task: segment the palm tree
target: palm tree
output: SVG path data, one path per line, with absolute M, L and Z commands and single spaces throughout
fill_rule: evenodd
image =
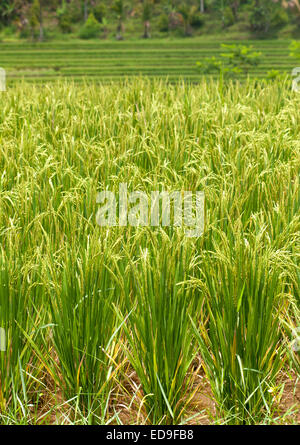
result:
M 122 34 L 124 30 L 124 27 L 123 22 L 125 18 L 125 4 L 124 0 L 116 0 L 111 8 L 116 12 L 118 21 L 116 37 L 117 40 L 123 40 L 123 36 Z
M 10 17 L 14 14 L 15 10 L 15 3 L 10 1 L 11 0 L 2 0 L 0 6 L 0 23 L 2 23 L 6 25 L 9 23 Z
M 153 1 L 151 0 L 143 0 L 142 9 L 142 18 L 144 25 L 144 33 L 143 37 L 146 38 L 150 38 L 150 21 L 152 16 L 153 8 Z

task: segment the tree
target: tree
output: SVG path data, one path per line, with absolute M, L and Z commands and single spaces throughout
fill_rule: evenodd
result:
M 44 32 L 43 21 L 43 17 L 42 4 L 43 0 L 39 0 L 39 11 L 38 15 L 39 27 L 39 41 L 43 41 L 44 39 Z
M 115 12 L 116 13 L 118 22 L 117 27 L 116 39 L 119 40 L 123 40 L 123 36 L 122 34 L 124 30 L 124 24 L 123 24 L 125 17 L 125 4 L 124 0 L 116 0 L 113 5 L 112 8 Z
M 87 20 L 86 21 L 80 30 L 79 34 L 80 38 L 85 39 L 90 39 L 98 37 L 101 29 L 101 26 L 95 17 L 93 13 L 90 13 Z
M 67 6 L 66 0 L 62 0 L 61 5 L 58 9 L 57 7 L 56 14 L 58 19 L 59 25 L 63 33 L 67 33 L 71 32 L 72 28 L 71 23 L 71 18 L 69 13 L 69 9 Z
M 0 25 L 8 26 L 9 25 L 15 20 L 20 18 L 20 17 L 25 9 L 27 12 L 30 5 L 28 1 L 19 0 L 0 0 Z
M 7 25 L 9 23 L 11 18 L 15 12 L 15 2 L 10 0 L 2 0 L 0 6 L 0 23 L 2 23 L 5 25 Z
M 240 45 L 233 44 L 231 45 L 222 44 L 221 47 L 225 49 L 227 52 L 221 54 L 223 60 L 227 60 L 228 64 L 231 69 L 238 70 L 244 74 L 248 74 L 250 68 L 259 64 L 260 63 L 262 54 L 259 52 L 252 50 L 252 46 Z
M 84 18 L 84 22 L 86 22 L 88 18 L 88 0 L 83 0 L 83 4 Z
M 288 9 L 292 11 L 299 23 L 300 15 L 300 4 L 299 0 L 293 0 L 287 1 L 283 0 L 282 2 L 282 6 L 286 9 Z
M 253 31 L 257 31 L 268 32 L 269 28 L 270 28 L 271 18 L 272 5 L 270 4 L 270 0 L 255 0 L 250 18 L 251 27 Z
M 229 7 L 231 8 L 235 21 L 237 21 L 238 17 L 238 10 L 240 3 L 240 1 L 238 0 L 230 0 L 229 3 Z
M 150 38 L 150 21 L 152 16 L 153 10 L 153 1 L 151 0 L 143 0 L 142 9 L 142 18 L 144 25 L 144 33 L 143 37 L 146 38 Z
M 42 0 L 34 0 L 32 6 L 31 6 L 29 15 L 30 15 L 29 21 L 32 32 L 32 36 L 34 40 L 35 35 L 35 31 L 36 27 L 39 27 L 39 41 L 43 41 L 44 37 L 43 19 L 42 8 Z
M 182 17 L 184 26 L 184 32 L 185 36 L 190 36 L 191 34 L 191 23 L 193 15 L 195 14 L 197 10 L 196 6 L 192 5 L 192 6 L 186 4 L 186 3 L 182 3 L 184 4 L 181 4 L 178 10 Z
M 298 0 L 293 0 L 287 1 L 289 2 L 283 0 L 282 2 L 282 6 L 287 9 L 288 8 L 290 8 L 296 11 L 297 11 L 298 14 L 300 14 L 300 4 Z
M 221 58 L 217 59 L 216 57 L 206 58 L 201 62 L 197 62 L 196 64 L 202 74 L 208 74 L 216 72 L 226 77 L 233 77 L 242 73 L 246 75 L 248 74 L 250 69 L 260 63 L 262 54 L 259 52 L 253 51 L 252 46 L 240 45 L 233 44 L 231 45 L 222 44 L 221 47 L 225 49 L 227 53 L 220 53 Z
M 107 10 L 106 5 L 102 2 L 98 3 L 98 1 L 93 8 L 93 13 L 95 17 L 98 21 L 99 23 L 103 23 L 104 19 L 106 18 Z

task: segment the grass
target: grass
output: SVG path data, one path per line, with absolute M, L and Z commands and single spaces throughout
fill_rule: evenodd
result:
M 147 248 L 142 252 L 140 261 L 133 262 L 129 254 L 128 261 L 131 272 L 126 273 L 126 269 L 122 271 L 121 276 L 125 277 L 125 296 L 129 318 L 129 323 L 125 330 L 126 336 L 129 346 L 127 353 L 130 361 L 140 381 L 145 399 L 144 404 L 147 418 L 152 424 L 165 423 L 177 423 L 181 419 L 186 403 L 185 395 L 191 387 L 191 377 L 187 375 L 192 362 L 195 356 L 196 350 L 191 340 L 192 336 L 188 314 L 193 300 L 190 291 L 183 286 L 189 272 L 191 255 L 187 252 L 186 242 L 176 246 L 164 235 L 150 241 Z M 168 259 L 170 251 L 173 259 L 172 264 Z M 159 270 L 159 279 L 155 276 Z
M 61 273 L 54 270 L 49 270 L 49 280 L 53 285 L 53 291 L 50 296 L 51 310 L 51 319 L 55 327 L 53 331 L 53 342 L 59 367 L 54 362 L 53 367 L 58 369 L 54 374 L 58 383 L 63 390 L 66 398 L 73 398 L 78 395 L 83 414 L 93 421 L 94 415 L 101 419 L 105 418 L 107 401 L 111 390 L 111 383 L 114 373 L 115 357 L 119 351 L 117 317 L 113 305 L 119 305 L 116 296 L 116 288 L 105 265 L 105 257 L 101 255 L 101 251 L 91 251 L 87 249 L 81 253 L 77 250 L 69 251 Z
M 31 43 L 1 43 L 0 66 L 6 69 L 9 80 L 14 82 L 23 78 L 33 81 L 52 81 L 58 78 L 71 78 L 79 81 L 85 78 L 104 81 L 118 80 L 124 76 L 146 75 L 169 79 L 175 81 L 181 78 L 192 81 L 199 81 L 199 73 L 195 63 L 208 57 L 220 55 L 224 50 L 220 47 L 221 40 L 209 40 L 196 37 L 192 39 L 162 39 L 146 41 L 140 40 L 118 42 L 110 41 L 92 41 L 86 42 L 74 40 L 61 42 Z M 298 65 L 297 59 L 289 57 L 289 50 L 290 40 L 245 40 L 242 44 L 251 45 L 262 54 L 262 62 L 249 73 L 258 78 L 263 78 L 267 76 L 268 71 L 277 70 L 281 73 L 291 73 L 292 69 Z M 236 41 L 226 40 L 226 43 L 236 43 Z
M 203 390 L 199 380 L 204 378 L 215 407 L 214 412 L 206 413 L 211 422 L 240 424 L 297 422 L 297 407 L 290 404 L 281 412 L 280 403 L 284 389 L 281 375 L 299 375 L 299 353 L 292 348 L 292 333 L 299 325 L 299 203 L 299 112 L 300 96 L 292 90 L 290 80 L 267 82 L 214 82 L 203 79 L 196 85 L 138 78 L 109 84 L 62 82 L 40 85 L 20 81 L 1 95 L 0 128 L 0 325 L 7 332 L 7 350 L 0 352 L 0 423 L 101 423 L 201 423 L 203 409 L 194 402 Z M 182 227 L 101 227 L 96 224 L 97 192 L 106 188 L 117 193 L 122 182 L 128 183 L 128 191 L 139 190 L 150 196 L 153 190 L 201 190 L 205 192 L 206 215 L 204 234 L 198 238 L 186 238 Z

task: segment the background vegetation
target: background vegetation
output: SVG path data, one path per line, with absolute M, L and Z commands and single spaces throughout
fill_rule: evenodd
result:
M 107 41 L 91 41 L 28 43 L 19 44 L 15 42 L 1 43 L 0 66 L 6 69 L 7 87 L 12 86 L 23 78 L 32 82 L 47 82 L 67 78 L 77 82 L 91 81 L 102 82 L 118 81 L 125 77 L 144 76 L 166 79 L 171 83 L 181 80 L 197 82 L 204 76 L 219 79 L 221 72 L 224 78 L 233 77 L 245 79 L 248 75 L 253 78 L 274 80 L 290 76 L 293 68 L 299 66 L 299 50 L 296 41 L 290 50 L 290 41 L 282 40 L 245 41 L 241 46 L 235 41 L 225 41 L 230 47 L 223 47 L 218 41 L 204 40 L 200 38 L 190 39 L 163 40 Z M 244 56 L 239 54 L 246 49 L 248 55 Z M 257 53 L 258 57 L 253 60 L 251 55 Z

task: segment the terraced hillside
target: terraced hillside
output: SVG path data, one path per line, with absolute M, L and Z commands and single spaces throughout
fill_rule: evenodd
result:
M 91 41 L 87 42 L 77 41 L 72 42 L 32 43 L 0 43 L 0 66 L 7 70 L 8 79 L 12 81 L 24 78 L 31 81 L 48 81 L 59 77 L 80 80 L 84 78 L 92 78 L 98 80 L 109 80 L 127 76 L 146 75 L 167 78 L 172 81 L 182 78 L 196 82 L 200 77 L 195 63 L 206 57 L 217 56 L 224 51 L 220 46 L 220 41 L 206 41 L 195 38 L 183 40 L 129 41 L 118 42 L 110 41 Z M 259 78 L 265 77 L 268 71 L 273 69 L 288 73 L 300 63 L 295 59 L 289 57 L 289 40 L 266 40 L 264 41 L 248 41 L 242 43 L 251 45 L 263 53 L 263 60 L 250 74 Z

